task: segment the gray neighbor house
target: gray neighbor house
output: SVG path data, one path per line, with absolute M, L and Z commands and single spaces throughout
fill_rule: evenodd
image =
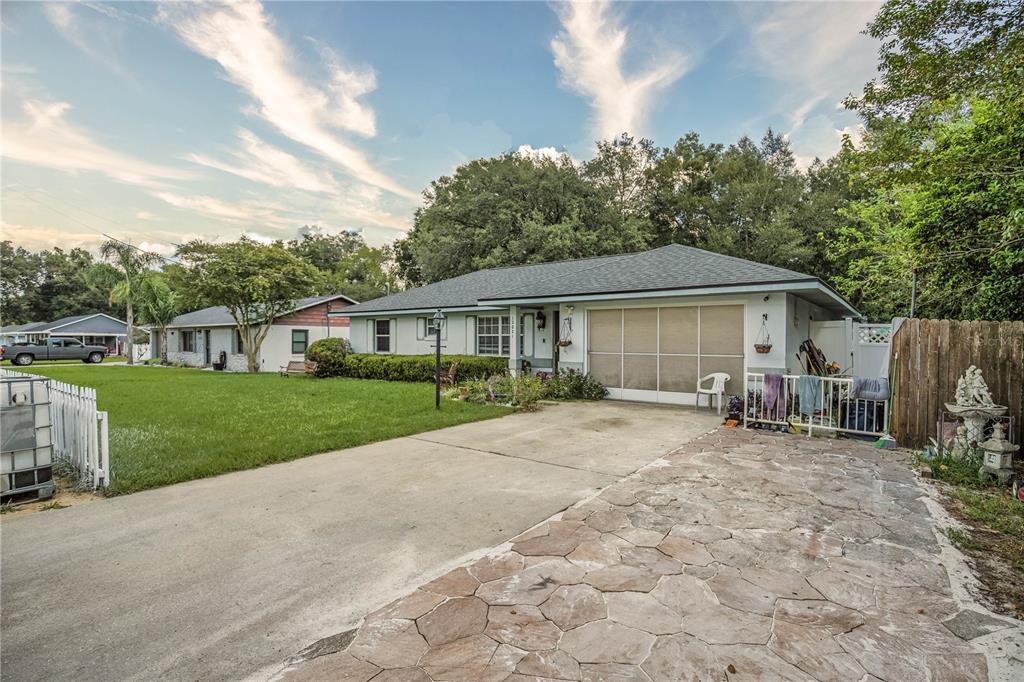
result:
M 51 322 L 36 322 L 17 325 L 11 325 L 0 328 L 0 343 L 7 345 L 23 342 L 45 342 L 47 338 L 72 338 L 88 345 L 104 345 L 110 355 L 120 355 L 124 353 L 127 341 L 127 323 L 104 313 L 95 313 L 65 317 Z M 144 331 L 148 331 L 145 327 L 135 327 Z
M 731 375 L 725 393 L 741 395 L 747 372 L 799 373 L 798 350 L 804 339 L 818 337 L 828 347 L 828 333 L 849 326 L 862 315 L 845 299 L 816 276 L 680 245 L 669 245 L 649 251 L 585 259 L 486 269 L 354 305 L 338 313 L 350 319 L 350 340 L 356 353 L 421 354 L 433 353 L 433 314 L 440 308 L 447 318 L 442 328 L 442 343 L 446 354 L 505 356 L 512 371 L 550 372 L 569 368 L 588 372 L 608 388 L 611 398 L 694 405 L 699 378 L 719 371 Z

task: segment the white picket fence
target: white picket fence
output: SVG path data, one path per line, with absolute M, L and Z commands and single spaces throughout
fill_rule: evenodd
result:
M 813 377 L 820 383 L 813 406 L 801 406 L 799 398 L 800 377 L 795 375 L 783 375 L 781 394 L 772 408 L 765 404 L 765 375 L 761 373 L 747 373 L 746 390 L 744 398 L 744 426 L 753 423 L 798 426 L 812 436 L 814 430 L 872 436 L 880 436 L 888 433 L 889 401 L 851 398 L 853 378 L 848 377 Z
M 68 384 L 50 379 L 49 386 L 53 445 L 55 458 L 66 462 L 77 472 L 80 484 L 91 489 L 104 488 L 110 486 L 109 443 L 109 432 L 107 412 L 97 410 L 96 389 Z

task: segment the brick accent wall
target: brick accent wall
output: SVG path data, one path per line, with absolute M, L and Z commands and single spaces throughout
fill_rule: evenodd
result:
M 329 319 L 330 328 L 348 327 L 350 322 L 348 317 L 327 317 L 328 305 L 332 313 L 350 305 L 342 300 L 335 300 L 314 306 L 277 318 L 275 324 L 295 326 L 325 327 Z

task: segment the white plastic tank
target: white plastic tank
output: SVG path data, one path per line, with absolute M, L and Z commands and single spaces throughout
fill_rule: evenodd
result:
M 44 378 L 5 370 L 0 375 L 0 496 L 5 500 L 16 495 L 30 497 L 27 493 L 35 492 L 38 499 L 52 497 L 55 490 L 52 469 L 53 457 L 48 380 Z

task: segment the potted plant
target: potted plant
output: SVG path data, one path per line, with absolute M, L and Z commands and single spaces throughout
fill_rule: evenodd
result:
M 766 323 L 767 319 L 767 315 L 766 313 L 762 315 L 762 324 L 754 343 L 755 351 L 760 354 L 766 354 L 770 352 L 772 348 L 772 344 L 770 339 L 770 335 L 767 329 Z

